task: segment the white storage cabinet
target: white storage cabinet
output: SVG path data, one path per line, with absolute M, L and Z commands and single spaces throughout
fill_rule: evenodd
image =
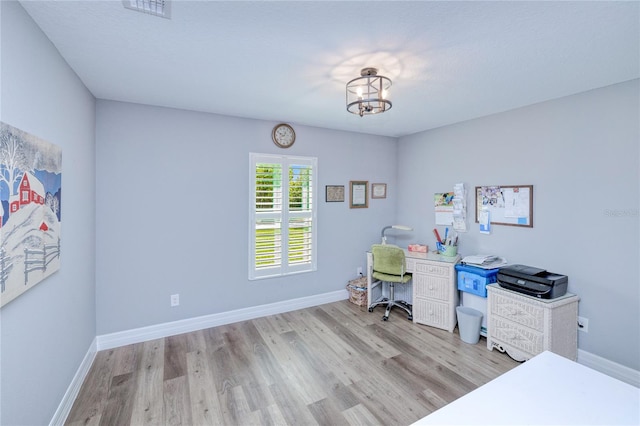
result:
M 579 297 L 570 293 L 554 299 L 540 299 L 505 289 L 496 284 L 487 285 L 488 295 L 487 324 L 487 347 L 490 351 L 495 348 L 503 352 L 507 352 L 512 358 L 518 361 L 525 361 L 547 350 L 575 361 L 577 357 L 577 322 Z

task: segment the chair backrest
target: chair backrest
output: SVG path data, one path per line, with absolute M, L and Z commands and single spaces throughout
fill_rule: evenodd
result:
M 389 244 L 375 244 L 372 246 L 373 264 L 373 271 L 393 275 L 405 275 L 405 259 L 404 250 L 397 246 Z

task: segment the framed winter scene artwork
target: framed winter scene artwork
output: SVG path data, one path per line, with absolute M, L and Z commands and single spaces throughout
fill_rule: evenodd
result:
M 39 283 L 60 268 L 61 226 L 61 206 L 62 152 L 60 147 L 0 121 L 0 308 Z

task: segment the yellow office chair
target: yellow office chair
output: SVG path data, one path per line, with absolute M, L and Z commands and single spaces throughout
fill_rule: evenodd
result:
M 408 319 L 412 321 L 412 305 L 403 300 L 395 300 L 395 284 L 405 284 L 412 279 L 412 274 L 404 272 L 406 268 L 404 250 L 397 246 L 386 244 L 375 244 L 372 246 L 373 264 L 373 268 L 372 278 L 381 282 L 386 282 L 389 284 L 388 297 L 382 297 L 378 300 L 372 303 L 368 308 L 369 312 L 373 312 L 374 307 L 381 305 L 386 305 L 386 310 L 382 319 L 387 322 L 391 309 L 395 306 L 402 308 L 408 315 Z

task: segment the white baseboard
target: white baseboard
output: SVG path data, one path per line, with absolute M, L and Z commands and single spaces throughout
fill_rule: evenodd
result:
M 192 318 L 103 335 L 97 336 L 97 347 L 98 351 L 127 345 L 213 327 L 291 311 L 347 299 L 350 295 L 346 289 L 327 293 L 247 308 Z
M 50 423 L 50 426 L 64 425 L 65 422 L 71 410 L 75 400 L 95 358 L 97 351 L 97 338 L 94 338 L 87 352 L 62 399 Z
M 627 383 L 636 387 L 640 387 L 640 371 L 635 370 L 607 359 L 579 349 L 577 362 L 609 376 Z

